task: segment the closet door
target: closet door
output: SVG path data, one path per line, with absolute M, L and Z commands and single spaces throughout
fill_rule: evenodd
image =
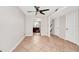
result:
M 74 39 L 74 13 L 70 13 L 66 15 L 66 40 L 73 41 Z
M 78 12 L 76 11 L 71 13 L 70 13 L 66 15 L 66 40 L 68 40 L 75 43 L 78 43 L 78 33 L 77 35 L 78 31 L 78 28 L 77 30 L 78 26 Z

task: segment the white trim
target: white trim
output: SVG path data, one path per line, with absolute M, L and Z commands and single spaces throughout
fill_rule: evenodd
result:
M 48 17 L 48 37 L 50 37 L 50 17 Z
M 16 43 L 18 44 L 14 44 L 16 45 L 8 52 L 12 52 L 22 41 L 25 37 L 26 36 L 22 36 L 21 39 Z
M 69 41 L 79 46 L 79 43 L 76 42 L 71 40 L 66 40 Z

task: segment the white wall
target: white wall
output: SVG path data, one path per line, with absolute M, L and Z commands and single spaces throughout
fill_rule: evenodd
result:
M 39 18 L 41 21 L 41 35 L 47 35 L 48 37 L 48 26 L 49 22 L 48 24 L 48 18 L 47 17 L 37 16 L 31 16 L 27 15 L 26 18 L 25 22 L 26 22 L 25 28 L 25 32 L 26 36 L 32 36 L 33 34 L 32 30 L 33 28 L 33 21 L 35 18 Z
M 33 27 L 33 21 L 32 17 L 26 16 L 25 21 L 25 35 L 28 36 L 32 36 L 33 35 L 32 31 Z
M 54 19 L 55 21 L 55 25 L 54 30 L 55 30 L 54 34 L 66 40 L 70 41 L 79 45 L 79 9 L 75 10 L 77 9 L 72 9 L 74 10 L 67 13 L 62 16 L 60 16 Z
M 0 50 L 5 51 L 9 51 L 15 47 L 16 45 L 21 39 L 24 35 L 24 14 L 16 7 L 0 7 Z
M 57 18 L 53 21 L 56 21 L 54 22 L 55 26 L 54 24 L 55 28 L 54 26 L 54 32 L 55 30 L 54 34 L 64 39 L 65 39 L 65 26 L 66 22 L 66 18 L 63 14 L 63 16 L 61 16 Z
M 48 17 L 42 17 L 41 20 L 41 35 L 44 35 L 49 36 L 49 21 Z
M 59 18 L 56 18 L 54 21 L 55 26 L 54 27 L 54 34 L 58 36 L 59 36 Z
M 65 28 L 66 22 L 66 16 L 64 15 L 60 17 L 59 20 L 59 36 L 64 39 L 65 39 L 65 35 L 66 27 Z

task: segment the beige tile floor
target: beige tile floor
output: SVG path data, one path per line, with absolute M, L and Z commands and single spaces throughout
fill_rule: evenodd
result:
M 16 48 L 13 52 L 78 52 L 79 50 L 79 46 L 73 43 L 60 38 L 56 36 L 55 35 L 50 37 L 46 36 L 41 36 L 38 34 L 34 34 L 34 36 L 29 36 L 25 37 L 25 38 Z

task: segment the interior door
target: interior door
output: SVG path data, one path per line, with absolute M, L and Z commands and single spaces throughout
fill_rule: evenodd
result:
M 79 16 L 78 11 L 75 11 L 71 13 L 66 16 L 66 39 L 77 44 L 79 44 L 79 33 L 78 35 L 79 31 L 78 33 L 79 29 L 78 31 L 79 26 L 78 28 L 79 24 L 79 21 L 78 16 L 79 18 L 78 14 Z
M 68 40 L 72 42 L 73 42 L 75 38 L 74 35 L 75 37 L 74 32 L 75 28 L 74 27 L 75 23 L 74 22 L 74 13 L 73 12 L 66 15 L 66 40 Z

